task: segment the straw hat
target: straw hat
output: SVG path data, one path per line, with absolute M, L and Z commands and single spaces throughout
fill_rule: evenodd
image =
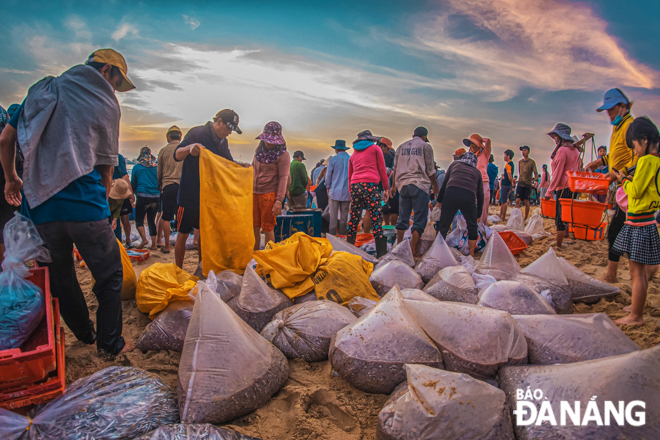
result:
M 117 179 L 113 181 L 113 183 L 109 195 L 110 198 L 117 200 L 121 200 L 125 199 L 129 197 L 133 194 L 130 184 L 126 180 L 122 179 Z

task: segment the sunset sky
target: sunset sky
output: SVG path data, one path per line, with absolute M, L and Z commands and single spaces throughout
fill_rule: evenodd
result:
M 96 48 L 111 47 L 122 53 L 128 62 L 128 74 L 138 88 L 118 95 L 122 110 L 120 150 L 132 159 L 144 144 L 156 151 L 165 144 L 165 129 L 175 123 L 185 130 L 204 123 L 222 108 L 233 108 L 239 115 L 243 135 L 231 134 L 229 141 L 235 159 L 250 161 L 258 141 L 254 139 L 271 119 L 282 123 L 289 150 L 305 150 L 309 169 L 319 158 L 329 156 L 335 138 L 352 142 L 360 130 L 369 129 L 375 134 L 390 137 L 396 146 L 409 139 L 415 126 L 426 125 L 439 164 L 446 168 L 461 140 L 475 132 L 492 139 L 497 166 L 502 164 L 502 151 L 512 147 L 519 159 L 519 145 L 530 145 L 538 164 L 548 163 L 553 141 L 545 135 L 558 121 L 570 124 L 574 133 L 596 132 L 596 143 L 608 145 L 611 128 L 606 115 L 595 112 L 606 89 L 620 86 L 634 102 L 633 113 L 660 121 L 660 1 L 464 0 L 426 1 L 185 1 L 60 1 L 43 2 L 3 0 L 3 35 L 0 50 L 0 106 L 22 101 L 30 85 L 47 75 L 57 75 L 86 59 Z

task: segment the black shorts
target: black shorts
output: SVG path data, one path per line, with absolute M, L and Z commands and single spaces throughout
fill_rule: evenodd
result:
M 396 198 L 390 198 L 387 203 L 383 206 L 382 211 L 383 215 L 399 214 L 399 197 L 394 197 Z
M 127 198 L 126 200 L 125 198 L 120 212 L 120 216 L 129 215 L 134 212 L 133 211 L 133 207 L 131 204 L 130 200 Z
M 177 221 L 177 233 L 188 234 L 192 233 L 193 229 L 199 229 L 199 210 L 195 210 L 190 208 L 179 207 L 176 215 Z
M 526 187 L 518 185 L 516 191 L 516 198 L 522 200 L 520 201 L 525 201 L 530 199 L 531 189 L 533 188 L 529 187 Z
M 162 210 L 162 219 L 168 222 L 173 221 L 177 210 L 177 197 L 179 189 L 179 184 L 173 183 L 164 187 L 160 198 Z

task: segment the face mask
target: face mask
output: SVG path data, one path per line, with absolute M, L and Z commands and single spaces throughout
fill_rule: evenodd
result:
M 622 119 L 621 115 L 617 115 L 615 119 L 611 122 L 611 125 L 616 126 L 620 123 L 621 123 Z

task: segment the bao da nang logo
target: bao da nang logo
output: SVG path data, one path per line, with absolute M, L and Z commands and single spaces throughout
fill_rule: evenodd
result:
M 513 413 L 516 417 L 516 426 L 524 426 L 548 424 L 552 426 L 611 426 L 615 425 L 622 426 L 642 426 L 646 424 L 645 402 L 637 400 L 628 402 L 620 401 L 600 401 L 597 396 L 592 396 L 585 406 L 579 401 L 560 401 L 559 406 L 548 400 L 540 389 L 531 390 L 529 386 L 527 389 L 516 389 L 517 404 Z

